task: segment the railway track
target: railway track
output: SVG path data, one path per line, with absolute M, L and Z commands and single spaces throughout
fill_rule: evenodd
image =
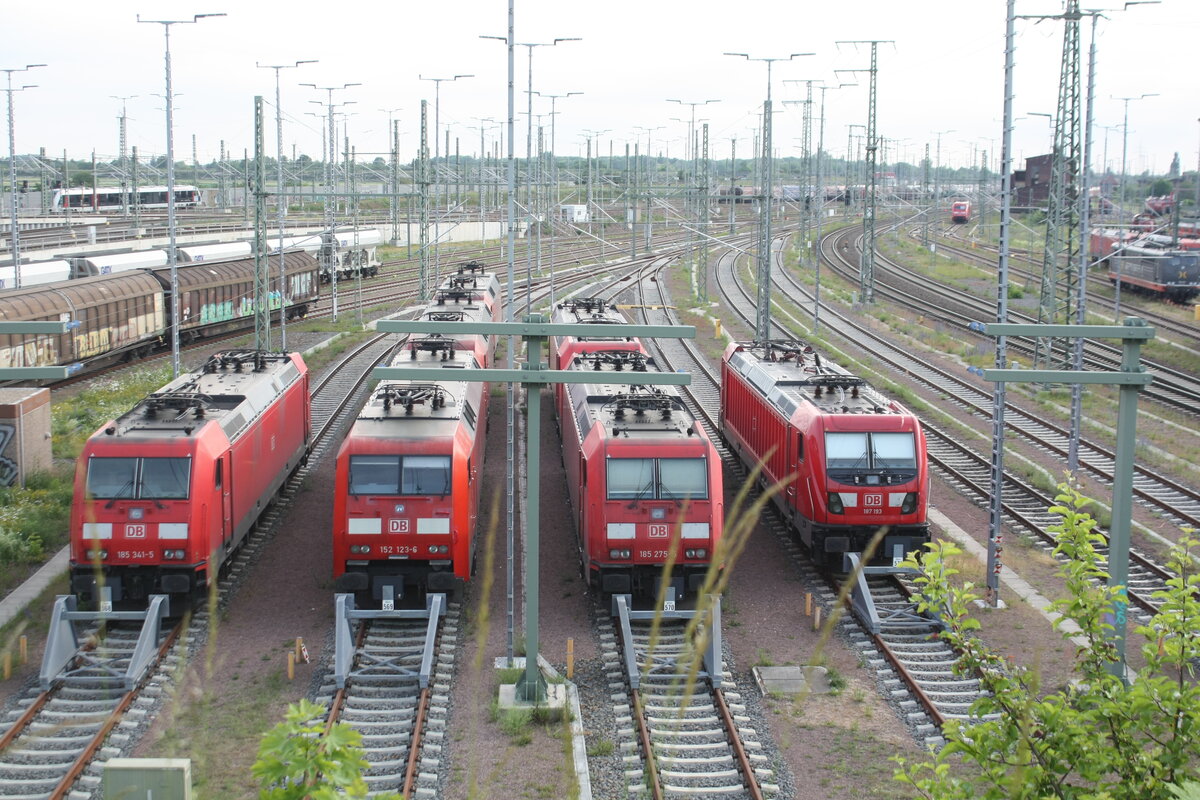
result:
M 1186 322 L 1165 313 L 1160 309 L 1167 301 L 1150 299 L 1128 292 L 1134 296 L 1128 300 L 1123 293 L 1122 305 L 1124 309 L 1122 315 L 1133 315 L 1143 318 L 1159 332 L 1169 332 L 1173 340 L 1183 347 L 1193 350 L 1200 346 L 1200 333 L 1193 321 Z M 959 259 L 994 271 L 999 248 L 988 246 L 982 248 L 962 246 L 959 239 L 944 234 L 938 246 L 942 251 L 950 252 Z M 1010 277 L 1023 279 L 1028 286 L 1041 280 L 1040 261 L 1035 262 L 1024 254 L 1010 253 Z M 1110 295 L 1089 289 L 1087 296 L 1088 314 L 1108 319 L 1114 324 L 1119 324 L 1118 316 L 1110 310 L 1114 300 Z M 1089 286 L 1106 287 L 1111 294 L 1111 282 L 1105 277 L 1106 271 L 1093 268 L 1088 271 Z M 1014 262 L 1024 263 L 1027 267 L 1016 266 Z M 948 245 L 947 240 L 957 243 Z
M 902 374 L 936 392 L 947 403 L 991 423 L 991 396 L 972 383 L 914 356 L 909 350 L 897 347 L 834 308 L 823 306 L 823 314 L 841 331 L 897 373 Z M 991 505 L 991 457 L 977 452 L 963 443 L 961 433 L 945 431 L 923 419 L 931 462 L 950 483 L 985 509 Z M 1023 533 L 1049 553 L 1057 546 L 1057 539 L 1047 531 L 1060 520 L 1046 510 L 1056 502 L 1053 497 L 1008 473 L 1004 483 L 1003 522 L 1013 530 Z M 1134 500 L 1142 506 L 1179 526 L 1189 526 L 1200 520 L 1200 493 L 1141 466 L 1135 466 Z M 1141 622 L 1149 621 L 1157 606 L 1150 596 L 1165 588 L 1171 573 L 1137 547 L 1130 548 L 1129 594 Z M 1005 416 L 1005 427 L 1023 438 L 1042 453 L 1066 462 L 1069 432 L 1017 407 L 1008 407 Z M 1104 483 L 1111 486 L 1115 453 L 1086 439 L 1080 441 L 1080 467 Z M 799 305 L 812 301 L 807 291 L 785 272 L 779 271 L 776 276 L 785 297 Z M 739 284 L 744 302 L 749 301 L 745 288 Z
M 876 672 L 877 683 L 917 738 L 930 748 L 944 744 L 940 729 L 948 717 L 968 718 L 968 708 L 979 695 L 979 682 L 953 674 L 957 655 L 936 636 L 941 627 L 937 621 L 917 613 L 906 586 L 895 576 L 864 576 L 865 592 L 875 608 L 875 617 L 847 614 L 839 617 L 838 627 L 858 651 L 862 660 Z M 807 585 L 827 587 L 818 597 L 827 608 L 836 610 L 842 591 L 838 579 L 818 569 L 792 536 L 791 529 L 771 510 L 769 526 L 788 551 Z M 755 293 L 747 288 L 738 272 L 736 257 L 726 256 L 717 261 L 717 283 L 728 307 L 752 328 Z M 792 336 L 773 316 L 773 324 L 781 335 Z
M 951 326 L 963 336 L 973 338 L 989 346 L 994 345 L 994 339 L 967 330 L 970 322 L 995 319 L 995 303 L 946 286 L 877 254 L 875 296 L 918 311 L 928 319 L 941 321 Z M 1143 353 L 1141 365 L 1156 376 L 1154 382 L 1139 393 L 1143 398 L 1192 417 L 1200 414 L 1200 382 L 1192 375 L 1145 358 Z M 821 249 L 829 255 L 825 262 L 838 274 L 855 285 L 858 280 L 858 267 L 848 255 L 857 252 L 859 235 L 855 229 L 846 228 L 832 235 Z M 1101 341 L 1087 340 L 1084 349 L 1084 365 L 1087 369 L 1115 371 L 1121 369 L 1122 351 L 1120 347 Z M 1025 363 L 1033 363 L 1036 344 L 1032 338 L 1011 336 L 1006 339 L 1010 354 L 1019 355 Z M 1010 310 L 1009 321 L 1015 323 L 1037 323 L 1036 319 Z
M 722 672 L 720 689 L 712 687 L 711 676 L 702 675 L 694 691 L 688 692 L 686 679 L 693 654 L 688 645 L 685 620 L 663 620 L 651 648 L 651 621 L 645 620 L 631 622 L 632 640 L 624 645 L 633 649 L 625 652 L 617 643 L 625 638 L 615 627 L 602 637 L 603 655 L 611 684 L 626 686 L 628 702 L 615 710 L 628 721 L 623 745 L 627 790 L 630 798 L 655 798 L 714 796 L 761 799 L 779 792 L 756 731 L 749 726 L 750 721 L 730 673 Z
M 358 629 L 352 670 L 342 689 L 330 682 L 322 686 L 318 699 L 330 709 L 324 722 L 327 730 L 340 721 L 362 735 L 363 756 L 370 766 L 362 773 L 371 792 L 394 791 L 411 798 L 415 792 L 436 794 L 448 720 L 454 659 L 459 643 L 459 606 L 452 603 L 444 616 L 439 615 L 433 652 L 427 650 L 429 621 L 420 619 L 385 619 L 363 620 Z
M 898 374 L 902 374 L 936 392 L 961 410 L 990 423 L 992 402 L 991 394 L 970 381 L 913 355 L 909 349 L 894 346 L 885 339 L 834 308 L 823 305 L 823 315 L 834 321 L 838 330 L 849 336 Z M 1200 527 L 1200 492 L 1142 465 L 1134 465 L 1134 499 L 1141 505 L 1177 526 Z M 1006 429 L 1020 436 L 1041 451 L 1065 463 L 1070 432 L 1038 415 L 1010 405 L 1005 412 Z M 1081 468 L 1105 484 L 1111 484 L 1116 452 L 1081 436 L 1079 462 Z M 776 271 L 777 284 L 786 298 L 801 307 L 811 304 L 811 295 L 785 271 Z M 844 258 L 843 251 L 837 248 L 835 258 Z

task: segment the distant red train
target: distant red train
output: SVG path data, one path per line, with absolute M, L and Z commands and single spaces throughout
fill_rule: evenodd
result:
M 637 373 L 660 371 L 636 339 L 627 341 L 603 335 L 595 337 L 563 338 L 551 345 L 562 369 L 585 372 L 595 377 L 592 383 L 567 384 L 556 401 L 569 494 L 584 570 L 589 582 L 606 593 L 655 596 L 673 541 L 677 541 L 671 585 L 679 596 L 694 593 L 702 584 L 723 531 L 723 481 L 720 455 L 673 388 L 638 384 Z M 598 327 L 625 319 L 610 306 L 592 308 L 567 302 L 555 310 L 554 322 L 582 322 L 580 314 L 598 314 L 590 319 Z
M 726 350 L 722 364 L 720 427 L 726 439 L 748 467 L 763 462 L 762 479 L 766 485 L 787 484 L 773 499 L 818 561 L 841 570 L 844 552 L 862 552 L 879 529 L 887 531 L 871 562 L 875 565 L 893 565 L 929 541 L 927 510 L 929 487 L 925 438 L 918 419 L 901 405 L 886 398 L 862 379 L 820 358 L 809 345 L 796 341 L 773 341 L 765 345 L 733 343 Z
M 1090 231 L 1089 238 L 1089 256 L 1092 263 L 1110 259 L 1114 251 L 1123 245 L 1131 243 L 1139 235 L 1134 232 L 1122 229 L 1108 228 L 1095 228 Z
M 78 458 L 71 515 L 70 589 L 83 604 L 129 608 L 144 607 L 150 594 L 167 594 L 173 600 L 172 613 L 182 613 L 187 601 L 202 596 L 286 480 L 307 455 L 311 433 L 308 369 L 299 355 L 235 349 L 213 355 L 200 370 L 180 376 L 92 435 Z
M 481 478 L 490 393 L 488 384 L 472 380 L 471 371 L 492 366 L 496 337 L 477 334 L 451 337 L 411 335 L 390 365 L 396 367 L 443 368 L 447 377 L 434 382 L 401 379 L 380 381 L 343 441 L 336 460 L 333 535 L 334 576 L 337 592 L 354 593 L 383 605 L 406 595 L 461 590 L 475 566 Z M 495 275 L 480 268 L 464 269 L 443 282 L 420 318 L 441 321 L 497 321 L 500 317 L 499 283 Z
M 969 201 L 962 200 L 951 203 L 951 222 L 959 224 L 970 222 L 971 212 L 971 205 Z

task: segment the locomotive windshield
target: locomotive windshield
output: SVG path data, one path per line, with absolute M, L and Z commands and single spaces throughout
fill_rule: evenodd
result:
M 707 498 L 707 476 L 705 459 L 696 458 L 694 459 L 662 459 L 658 460 L 659 472 L 660 496 L 679 499 L 686 498 L 703 499 Z
M 868 466 L 867 451 L 867 433 L 826 433 L 826 465 L 829 470 L 865 468 Z
M 451 488 L 450 456 L 412 456 L 364 455 L 351 457 L 349 468 L 349 492 L 353 495 L 449 495 Z
M 701 458 L 656 459 L 643 458 L 613 458 L 607 460 L 607 496 L 609 500 L 666 499 L 704 499 L 708 497 L 706 460 Z
M 872 463 L 875 469 L 889 469 L 910 470 L 916 468 L 916 457 L 914 436 L 910 433 L 872 433 L 871 437 L 872 447 Z
M 890 433 L 876 432 L 869 433 L 863 432 L 827 432 L 825 436 L 826 454 L 826 465 L 831 477 L 836 477 L 833 473 L 840 471 L 916 472 L 917 463 L 914 434 L 907 432 Z
M 117 497 L 133 497 L 132 491 L 134 487 L 138 458 L 92 458 L 89 462 L 87 489 L 90 495 L 99 499 L 109 499 Z
M 89 460 L 87 490 L 92 497 L 99 499 L 186 499 L 189 493 L 190 473 L 190 458 L 116 458 L 94 457 Z

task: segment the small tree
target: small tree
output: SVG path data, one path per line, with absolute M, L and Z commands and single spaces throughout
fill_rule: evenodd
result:
M 1166 179 L 1156 179 L 1151 185 L 1149 191 L 1150 196 L 1159 197 L 1170 195 L 1173 190 L 1172 183 Z
M 320 722 L 311 722 L 324 716 L 325 708 L 303 699 L 297 704 L 289 705 L 285 720 L 267 733 L 260 744 L 258 759 L 252 767 L 253 774 L 262 787 L 259 794 L 260 800 L 356 800 L 368 797 L 368 788 L 360 773 L 369 765 L 362 757 L 361 735 L 349 726 L 337 722 L 326 735 Z M 384 793 L 372 796 L 389 800 L 400 800 L 400 794 Z
M 1088 643 L 1076 651 L 1079 682 L 1055 693 L 1040 696 L 1035 675 L 993 653 L 972 633 L 981 626 L 966 611 L 978 596 L 969 582 L 957 588 L 948 580 L 956 572 L 945 564 L 947 557 L 960 551 L 951 544 L 931 545 L 924 557 L 910 556 L 910 565 L 921 566 L 919 605 L 922 610 L 940 609 L 948 626 L 941 636 L 962 652 L 956 672 L 980 678 L 983 696 L 973 705 L 974 723 L 948 721 L 944 731 L 947 744 L 929 763 L 911 764 L 898 756 L 895 777 L 931 800 L 1031 800 L 1062 798 L 1098 800 L 1172 800 L 1173 787 L 1200 778 L 1200 692 L 1193 675 L 1200 652 L 1200 542 L 1187 533 L 1171 555 L 1170 566 L 1175 575 L 1166 590 L 1154 594 L 1161 607 L 1149 626 L 1138 626 L 1146 668 L 1128 685 L 1106 671 L 1116 658 L 1108 614 L 1123 591 L 1106 586 L 1107 573 L 1095 548 L 1105 544 L 1091 517 L 1081 510 L 1088 501 L 1071 485 L 1062 484 L 1053 512 L 1062 516 L 1056 552 L 1066 559 L 1059 572 L 1066 582 L 1066 599 L 1053 603 L 1057 610 L 1077 623 Z

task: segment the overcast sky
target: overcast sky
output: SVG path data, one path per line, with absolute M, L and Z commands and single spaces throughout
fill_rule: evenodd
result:
M 37 85 L 14 95 L 17 153 L 45 150 L 54 158 L 116 157 L 122 94 L 128 96 L 129 140 L 145 158 L 165 152 L 163 25 L 138 24 L 137 19 L 189 19 L 196 13 L 226 12 L 228 16 L 170 27 L 177 158 L 191 160 L 193 135 L 202 162 L 217 157 L 221 140 L 236 157 L 253 145 L 253 97 L 261 93 L 268 104 L 267 152 L 275 153 L 274 71 L 255 67 L 315 58 L 320 62 L 282 71 L 285 150 L 320 157 L 322 121 L 306 112 L 323 113 L 327 94 L 298 85 L 362 83 L 334 96 L 351 102 L 347 130 L 360 156 L 387 151 L 388 108 L 400 122 L 402 155 L 415 154 L 421 99 L 428 99 L 432 145 L 435 85 L 422 77 L 475 76 L 440 84 L 440 121 L 464 155 L 479 152 L 479 117 L 506 120 L 506 47 L 479 35 L 506 36 L 507 0 L 284 2 L 212 0 L 68 2 L 6 3 L 0 28 L 1 68 L 44 62 L 46 67 L 13 75 L 13 86 Z M 766 64 L 723 55 L 727 50 L 764 58 L 815 52 L 772 67 L 775 106 L 804 98 L 803 79 L 860 84 L 827 93 L 825 149 L 839 156 L 847 151 L 848 125 L 866 123 L 868 74 L 835 72 L 869 67 L 870 47 L 838 40 L 892 40 L 878 50 L 878 131 L 889 143 L 886 159 L 916 162 L 941 133 L 941 163 L 962 166 L 982 149 L 998 165 L 1001 130 L 1005 1 L 1001 0 L 844 0 L 834 3 L 805 0 L 611 0 L 601 3 L 516 0 L 515 37 L 518 42 L 549 42 L 562 36 L 582 39 L 533 49 L 533 89 L 549 94 L 584 93 L 557 101 L 556 150 L 563 156 L 583 153 L 586 130 L 594 131 L 602 154 L 622 154 L 639 127 L 650 128 L 653 152 L 682 156 L 691 109 L 668 101 L 720 100 L 695 110 L 696 119 L 709 121 L 711 157 L 728 158 L 732 136 L 739 156 L 748 156 L 767 84 Z M 1185 171 L 1196 169 L 1200 141 L 1200 72 L 1195 65 L 1200 38 L 1200 1 L 1165 0 L 1113 12 L 1098 24 L 1094 164 L 1121 168 L 1123 102 L 1111 98 L 1155 94 L 1129 103 L 1128 171 L 1165 172 L 1178 151 Z M 1062 22 L 1017 20 L 1014 158 L 1049 151 L 1050 119 L 1029 113 L 1054 113 L 1062 47 Z M 799 155 L 802 106 L 783 104 L 774 132 L 777 153 Z M 516 48 L 517 155 L 525 155 L 528 48 Z M 1059 14 L 1062 0 L 1017 0 L 1018 15 Z M 534 96 L 534 107 L 550 137 L 550 101 Z M 1085 6 L 1117 8 L 1125 3 L 1086 1 Z M 493 126 L 483 133 L 490 143 L 500 131 Z M 1083 24 L 1085 47 L 1092 26 Z

